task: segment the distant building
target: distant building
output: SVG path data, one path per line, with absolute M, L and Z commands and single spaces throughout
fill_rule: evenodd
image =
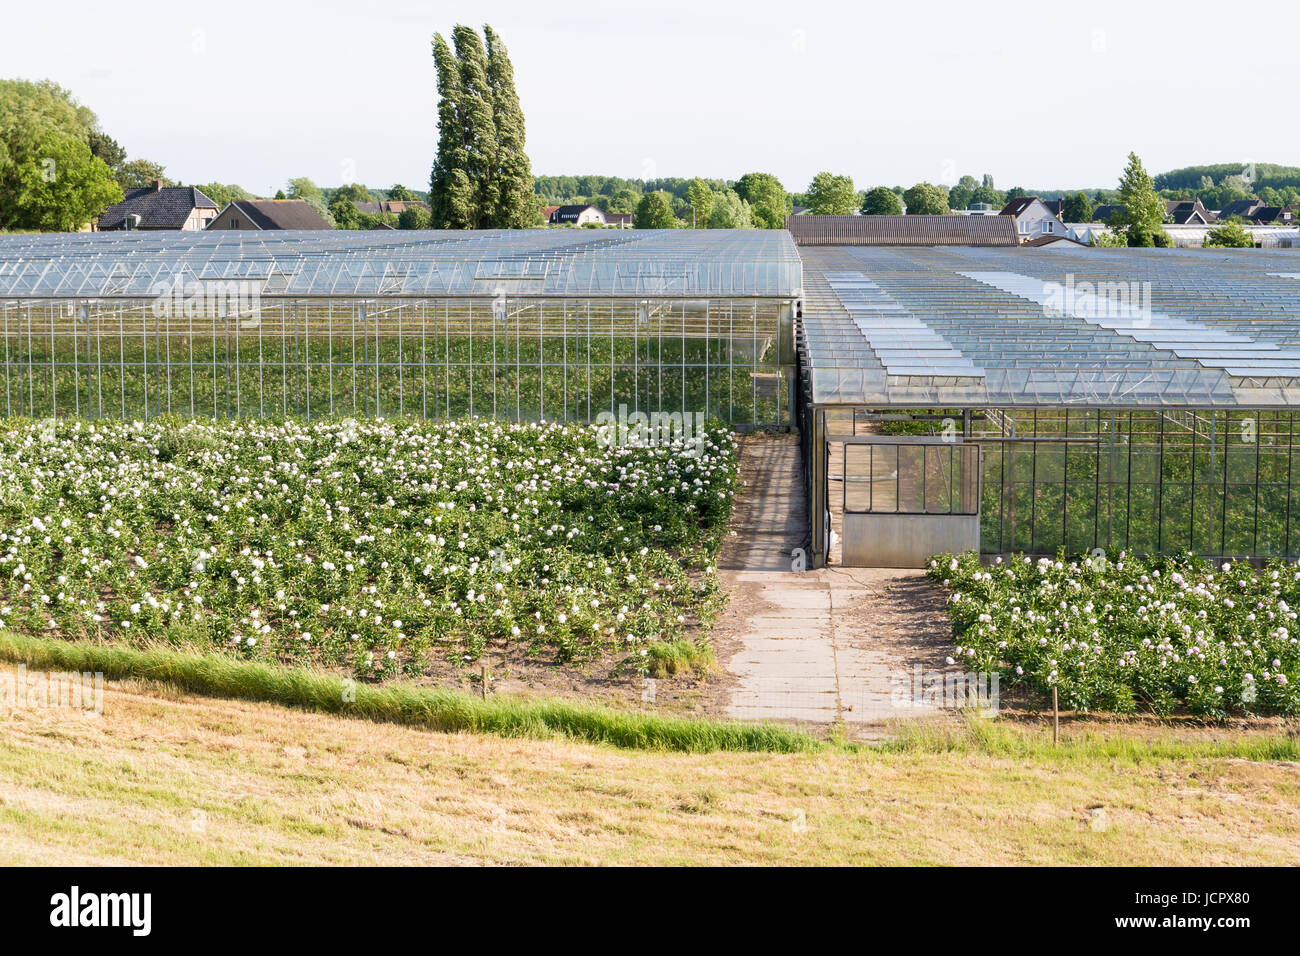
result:
M 998 211 L 991 204 L 983 202 L 976 202 L 971 204 L 964 210 L 960 211 L 960 214 L 976 216 L 998 215 Z
M 429 204 L 419 200 L 381 200 L 377 201 L 366 201 L 353 203 L 358 212 L 372 215 L 391 214 L 398 215 L 409 209 L 416 208 L 430 211 Z
M 1206 225 L 1216 220 L 1214 214 L 1204 206 L 1198 198 L 1194 200 L 1167 200 L 1165 204 L 1166 208 L 1166 220 L 1174 224 L 1185 225 Z
M 1092 214 L 1092 221 L 1097 222 L 1108 223 L 1115 214 L 1123 215 L 1125 208 L 1123 204 L 1101 204 L 1094 207 Z
M 629 229 L 633 227 L 633 218 L 632 214 L 609 213 L 604 213 L 605 222 L 609 226 L 613 226 L 618 228 Z
M 123 200 L 107 208 L 98 218 L 96 228 L 101 231 L 134 229 L 147 230 L 203 230 L 218 214 L 218 205 L 201 191 L 193 187 L 165 187 L 160 180 L 155 180 L 152 185 L 127 191 Z
M 797 245 L 937 246 L 944 245 L 977 246 L 1017 246 L 1016 222 L 1010 217 L 995 216 L 923 215 L 791 215 L 786 218 L 786 227 L 791 233 Z
M 228 204 L 208 225 L 207 229 L 282 230 L 326 230 L 332 227 L 307 201 L 298 199 L 272 200 L 235 200 Z
M 1034 195 L 1011 199 L 1001 211 L 999 215 L 1012 217 L 1016 225 L 1016 231 L 1021 243 L 1044 236 L 1069 236 L 1069 231 L 1058 217 L 1044 201 Z
M 1248 221 L 1254 212 L 1265 204 L 1260 199 L 1245 199 L 1243 200 L 1234 200 L 1223 207 L 1218 213 L 1218 218 L 1222 220 L 1238 217 Z
M 1262 225 L 1279 225 L 1291 222 L 1293 218 L 1292 214 L 1285 207 L 1275 206 L 1259 206 L 1247 217 L 1251 222 Z
M 543 207 L 542 212 L 542 218 L 544 222 L 551 223 L 555 212 L 561 207 L 558 205 L 548 205 Z
M 556 225 L 573 225 L 582 226 L 590 224 L 599 225 L 606 225 L 606 215 L 594 205 L 560 205 L 549 218 L 549 222 Z

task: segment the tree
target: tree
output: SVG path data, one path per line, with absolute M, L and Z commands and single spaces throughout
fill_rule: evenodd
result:
M 989 185 L 981 185 L 972 191 L 971 204 L 979 203 L 986 204 L 994 208 L 1002 208 L 1006 203 L 1006 195 Z M 986 180 L 991 180 L 991 177 L 985 176 Z
M 414 192 L 399 184 L 394 184 L 387 192 L 387 199 L 391 201 L 413 201 L 419 198 Z
M 949 211 L 947 189 L 927 183 L 919 183 L 904 192 L 903 199 L 908 215 L 946 215 Z
M 992 175 L 987 173 L 983 174 L 981 186 L 988 189 L 995 189 L 995 184 Z
M 1254 248 L 1254 240 L 1248 231 L 1237 221 L 1230 221 L 1209 231 L 1204 239 L 1203 246 L 1207 248 L 1213 247 L 1236 248 Z
M 974 187 L 965 186 L 959 183 L 950 189 L 948 195 L 948 205 L 951 210 L 964 210 L 968 208 L 974 193 Z
M 613 213 L 626 214 L 633 214 L 641 196 L 639 192 L 626 188 L 618 189 L 606 202 L 605 207 L 606 211 Z
M 0 229 L 78 229 L 122 197 L 113 179 L 110 167 L 95 149 L 114 161 L 125 155 L 119 146 L 100 131 L 95 113 L 77 103 L 67 91 L 50 81 L 0 80 Z
M 334 228 L 336 223 L 326 203 L 323 191 L 310 179 L 305 176 L 288 180 L 288 198 L 304 200 Z
M 785 219 L 793 210 L 793 203 L 778 178 L 771 174 L 756 172 L 744 174 L 736 183 L 734 188 L 738 196 L 750 204 L 754 225 L 759 228 L 781 229 L 785 227 Z
M 406 230 L 430 229 L 430 213 L 421 206 L 410 206 L 398 215 L 398 228 Z
M 96 129 L 91 129 L 88 135 L 88 145 L 93 155 L 99 158 L 115 173 L 126 160 L 126 151 L 110 136 Z
M 644 195 L 638 204 L 633 221 L 635 229 L 668 229 L 677 227 L 677 221 L 668 194 L 662 191 L 655 191 Z
M 693 228 L 705 229 L 710 227 L 710 220 L 715 201 L 712 187 L 703 179 L 697 177 L 691 180 L 687 192 L 686 201 L 692 211 L 693 215 L 689 221 L 693 223 Z
M 438 148 L 431 178 L 430 193 L 432 220 L 439 228 L 468 229 L 474 226 L 474 186 L 467 172 L 468 157 L 460 114 L 462 94 L 459 64 L 443 37 L 435 34 L 433 48 L 439 96 L 438 115 Z
M 901 215 L 903 211 L 901 200 L 895 192 L 884 186 L 873 188 L 867 192 L 862 202 L 861 211 L 863 215 Z
M 1131 152 L 1128 163 L 1119 183 L 1118 198 L 1119 208 L 1112 218 L 1111 225 L 1124 236 L 1129 246 L 1169 245 L 1169 238 L 1161 227 L 1165 217 L 1165 203 L 1156 193 L 1152 178 L 1146 171 L 1137 155 Z
M 474 29 L 460 24 L 452 30 L 452 47 L 437 33 L 432 41 L 439 97 L 438 116 L 439 141 L 430 183 L 432 222 L 440 228 L 520 228 L 537 222 L 534 181 L 526 152 L 524 119 L 515 87 L 513 68 L 499 35 L 485 25 L 486 47 Z
M 1086 193 L 1079 191 L 1071 196 L 1064 197 L 1062 212 L 1064 220 L 1068 222 L 1082 223 L 1091 221 L 1092 215 L 1092 204 Z
M 534 224 L 541 218 L 533 198 L 534 192 L 531 164 L 526 152 L 525 122 L 515 85 L 513 67 L 502 39 L 486 24 L 483 29 L 487 48 L 487 76 L 491 91 L 498 145 L 497 176 L 499 180 L 496 209 L 488 219 L 495 228 L 520 228 Z
M 810 213 L 816 215 L 847 215 L 853 212 L 857 199 L 852 179 L 848 176 L 836 175 L 823 171 L 815 175 L 808 188 L 807 195 Z
M 1005 201 L 1009 201 L 1013 199 L 1026 197 L 1030 194 L 1023 187 L 1013 187 L 1005 192 Z
M 164 167 L 157 163 L 143 159 L 134 159 L 120 164 L 115 171 L 115 177 L 124 192 L 135 189 L 151 186 L 157 181 L 161 181 L 164 186 L 171 186 L 175 183 L 166 177 Z
M 75 231 L 102 213 L 107 207 L 123 198 L 122 191 L 101 159 L 93 155 L 85 142 L 76 138 L 53 134 L 38 146 L 45 165 L 24 163 L 18 170 L 20 217 L 16 226 L 47 231 Z
M 750 204 L 739 197 L 733 189 L 725 189 L 716 195 L 708 226 L 712 229 L 753 229 L 753 224 Z
M 214 182 L 195 186 L 202 192 L 215 202 L 219 208 L 224 208 L 230 201 L 254 198 L 248 191 L 235 184 L 223 184 Z M 282 190 L 277 193 L 275 198 L 282 199 L 286 198 Z

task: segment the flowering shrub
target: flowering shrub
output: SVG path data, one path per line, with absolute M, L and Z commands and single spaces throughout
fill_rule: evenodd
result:
M 0 423 L 0 627 L 66 638 L 225 647 L 243 657 L 346 666 L 367 678 L 421 674 L 432 655 L 473 662 L 490 643 L 554 652 L 561 661 L 575 661 L 612 648 L 638 659 L 652 643 L 679 639 L 717 590 L 712 561 L 725 531 L 737 474 L 730 432 L 710 428 L 702 444 L 606 448 L 592 428 L 577 425 L 386 421 L 302 423 L 155 420 L 149 423 L 23 422 Z
M 951 588 L 948 607 L 955 634 L 956 656 L 973 670 L 999 670 L 1007 683 L 1024 683 L 1042 692 L 1056 686 L 1064 707 L 1129 712 L 1143 706 L 1163 715 L 1181 707 L 1200 715 L 1300 713 L 1300 652 L 1296 608 L 1300 607 L 1300 567 L 1275 562 L 1259 573 L 1246 564 L 1212 564 L 1193 558 L 1138 559 L 1124 554 L 1073 561 L 1023 558 L 984 566 L 973 552 L 959 557 L 944 555 L 931 561 L 929 576 Z

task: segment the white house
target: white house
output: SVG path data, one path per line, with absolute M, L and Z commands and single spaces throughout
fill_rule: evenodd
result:
M 1011 199 L 1001 211 L 1000 215 L 1012 216 L 1016 223 L 1016 230 L 1021 243 L 1047 236 L 1069 237 L 1070 232 L 1061 220 L 1045 202 L 1035 195 Z

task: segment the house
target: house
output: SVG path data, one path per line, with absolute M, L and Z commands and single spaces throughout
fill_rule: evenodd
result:
M 1226 220 L 1236 217 L 1249 220 L 1256 209 L 1261 207 L 1265 204 L 1257 198 L 1253 199 L 1235 200 L 1229 203 L 1219 210 L 1217 215 L 1219 220 Z
M 219 208 L 215 202 L 196 187 L 165 187 L 160 180 L 155 180 L 151 185 L 127 191 L 123 200 L 107 208 L 97 220 L 96 228 L 101 231 L 134 229 L 147 230 L 202 230 L 217 216 Z
M 542 221 L 550 224 L 555 213 L 560 207 L 559 205 L 547 205 L 542 208 Z
M 1108 223 L 1114 215 L 1123 215 L 1125 208 L 1123 204 L 1100 204 L 1095 206 L 1092 212 L 1092 221 L 1097 222 Z
M 550 223 L 558 225 L 571 225 L 584 226 L 589 224 L 600 225 L 605 225 L 607 220 L 604 213 L 596 207 L 589 204 L 585 205 L 563 205 L 558 207 L 549 219 Z
M 423 201 L 415 200 L 381 200 L 377 201 L 369 201 L 355 202 L 353 204 L 359 213 L 375 215 L 389 214 L 398 215 L 411 208 L 416 208 L 430 211 L 429 205 Z
M 633 225 L 633 214 L 607 213 L 604 214 L 606 225 L 629 230 Z
M 1259 206 L 1247 217 L 1251 222 L 1263 225 L 1280 225 L 1291 222 L 1293 218 L 1292 214 L 1285 207 L 1275 206 Z
M 274 200 L 233 200 L 205 227 L 210 230 L 225 229 L 278 230 L 326 230 L 333 227 L 305 200 L 296 199 Z
M 1068 231 L 1064 224 L 1042 199 L 1035 196 L 1028 196 L 1011 199 L 1001 211 L 999 215 L 1011 217 L 1016 225 L 1016 231 L 1022 243 L 1035 238 L 1054 235 L 1067 236 Z
M 1180 225 L 1206 225 L 1216 220 L 1214 214 L 1204 206 L 1198 198 L 1194 200 L 1166 200 L 1166 221 Z
M 959 214 L 966 215 L 979 216 L 994 215 L 998 214 L 998 210 L 995 210 L 991 204 L 983 202 L 972 202 L 965 210 L 961 210 Z

